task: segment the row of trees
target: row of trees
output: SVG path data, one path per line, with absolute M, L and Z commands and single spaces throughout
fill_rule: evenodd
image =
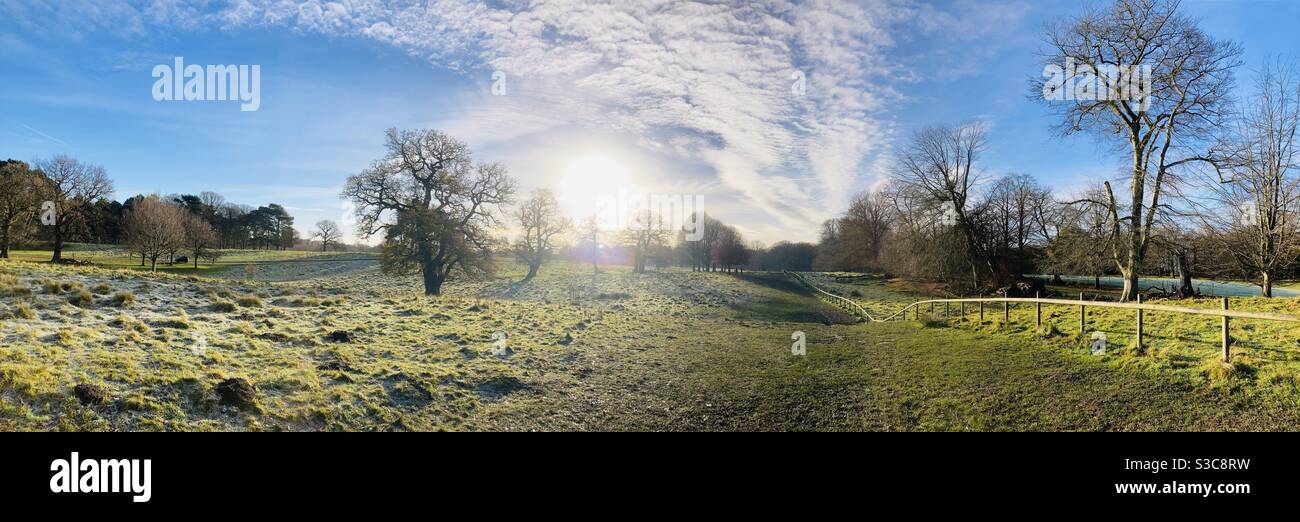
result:
M 980 124 L 937 126 L 917 131 L 899 151 L 887 188 L 856 198 L 845 215 L 826 224 L 818 259 L 820 266 L 883 270 L 911 277 L 945 281 L 969 290 L 1002 287 L 1029 272 L 1122 276 L 1124 301 L 1137 296 L 1142 274 L 1173 275 L 1181 279 L 1176 292 L 1190 295 L 1192 274 L 1253 279 L 1269 297 L 1277 277 L 1292 277 L 1300 251 L 1300 180 L 1295 139 L 1300 118 L 1300 76 L 1295 63 L 1269 60 L 1256 73 L 1253 87 L 1245 99 L 1233 100 L 1234 72 L 1241 64 L 1241 46 L 1207 36 L 1172 0 L 1118 0 L 1047 28 L 1045 64 L 1079 63 L 1078 80 L 1104 85 L 1128 85 L 1139 69 L 1107 66 L 1150 65 L 1151 85 L 1132 96 L 1105 96 L 1068 103 L 1047 102 L 1060 118 L 1061 135 L 1089 134 L 1132 159 L 1121 182 L 1107 180 L 1079 195 L 1055 194 L 1027 175 L 982 179 L 978 163 L 988 141 Z M 1044 99 L 1043 82 L 1033 84 L 1035 96 Z
M 15 160 L 0 161 L 0 258 L 8 256 L 15 245 L 43 242 L 53 246 L 52 262 L 62 261 L 66 243 L 74 241 L 139 246 L 141 231 L 131 219 L 166 218 L 169 229 L 203 229 L 188 236 L 202 238 L 202 248 L 210 250 L 221 248 L 249 248 L 288 249 L 301 241 L 293 225 L 294 219 L 283 206 L 274 203 L 259 207 L 231 203 L 218 193 L 204 192 L 198 195 L 138 195 L 120 202 L 111 199 L 113 184 L 102 167 L 58 154 L 52 158 L 31 163 Z M 321 221 L 312 236 L 325 249 L 338 246 L 343 233 L 334 222 Z M 159 245 L 175 242 L 161 238 L 184 235 L 156 228 L 150 231 L 149 252 L 140 252 L 144 258 L 182 250 L 177 247 L 160 253 Z
M 1120 0 L 1047 28 L 1048 63 L 1076 62 L 1103 84 L 1124 84 L 1129 69 L 1109 70 L 1102 65 L 1150 64 L 1152 85 L 1137 98 L 1113 97 L 1050 106 L 1061 117 L 1060 134 L 1089 133 L 1132 158 L 1122 183 L 1103 182 L 1080 195 L 1054 194 L 1031 177 L 1022 174 L 982 180 L 978 163 L 988 141 L 980 124 L 937 126 L 917 131 L 898 152 L 888 187 L 856 198 L 844 216 L 825 225 L 817 263 L 822 267 L 883 270 L 910 277 L 943 281 L 972 291 L 1004 286 L 1030 272 L 1123 277 L 1123 300 L 1135 298 L 1142 274 L 1178 276 L 1177 294 L 1192 295 L 1191 275 L 1245 278 L 1255 281 L 1267 297 L 1278 277 L 1294 277 L 1300 250 L 1300 178 L 1297 174 L 1296 130 L 1300 124 L 1300 79 L 1295 62 L 1266 60 L 1244 100 L 1232 100 L 1233 72 L 1240 64 L 1241 48 L 1234 43 L 1215 40 L 1179 11 L 1178 2 L 1162 0 Z

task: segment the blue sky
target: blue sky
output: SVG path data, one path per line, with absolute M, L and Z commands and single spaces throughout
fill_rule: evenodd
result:
M 0 156 L 29 160 L 62 152 L 106 167 L 121 199 L 139 193 L 194 193 L 212 189 L 241 204 L 286 204 L 304 232 L 319 219 L 347 220 L 338 193 L 344 180 L 381 156 L 384 128 L 435 127 L 468 141 L 479 160 L 503 162 L 526 190 L 546 186 L 579 198 L 626 183 L 643 192 L 704 194 L 706 209 L 759 241 L 815 239 L 816 223 L 843 210 L 849 195 L 878 183 L 892 147 L 917 126 L 980 119 L 992 130 L 983 168 L 990 176 L 1022 171 L 1066 192 L 1112 177 L 1124 160 L 1087 139 L 1053 137 L 1047 108 L 1026 98 L 1029 78 L 1041 72 L 1036 55 L 1042 23 L 1079 11 L 1082 1 L 979 1 L 745 2 L 730 6 L 625 1 L 604 8 L 583 2 L 429 2 L 248 0 L 231 2 L 136 1 L 130 2 L 0 0 L 0 62 Z M 1212 36 L 1240 41 L 1247 52 L 1240 84 L 1265 56 L 1300 52 L 1300 1 L 1186 1 L 1183 6 Z M 177 55 L 190 64 L 256 64 L 261 66 L 261 108 L 241 113 L 237 102 L 158 102 L 151 97 L 153 65 L 170 64 Z M 618 164 L 625 175 L 572 180 L 573 165 L 596 155 Z M 805 72 L 808 92 L 796 98 L 789 88 L 793 70 Z M 505 72 L 507 95 L 491 96 L 492 71 Z

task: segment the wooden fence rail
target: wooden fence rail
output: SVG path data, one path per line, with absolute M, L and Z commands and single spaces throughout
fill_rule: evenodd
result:
M 915 318 L 919 320 L 922 306 L 928 305 L 932 315 L 937 304 L 944 305 L 944 316 L 950 315 L 950 304 L 959 304 L 962 318 L 966 316 L 965 307 L 967 303 L 978 303 L 980 322 L 984 319 L 984 303 L 1003 303 L 1003 322 L 1010 322 L 1010 306 L 1014 304 L 1035 304 L 1036 327 L 1042 324 L 1042 305 L 1078 306 L 1080 333 L 1086 333 L 1086 316 L 1088 307 L 1126 309 L 1135 311 L 1137 347 L 1142 348 L 1144 328 L 1144 311 L 1154 311 L 1209 316 L 1221 318 L 1220 338 L 1223 360 L 1228 363 L 1231 357 L 1229 328 L 1230 318 L 1247 319 L 1300 323 L 1300 317 L 1274 313 L 1230 310 L 1228 297 L 1221 297 L 1220 308 L 1200 308 L 1143 303 L 1140 296 L 1137 303 L 1129 303 L 1085 300 L 1081 292 L 1079 299 L 1023 298 L 992 297 L 984 298 L 930 299 L 914 302 L 887 317 L 877 318 L 868 313 L 862 306 L 851 300 L 825 291 L 808 281 L 801 273 L 784 272 L 838 306 L 871 322 L 884 322 L 908 318 L 908 311 L 915 311 Z

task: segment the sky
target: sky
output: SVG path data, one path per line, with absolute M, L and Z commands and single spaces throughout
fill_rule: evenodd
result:
M 62 153 L 106 167 L 120 200 L 141 193 L 222 193 L 229 201 L 257 206 L 281 202 L 305 236 L 317 220 L 331 219 L 351 228 L 351 213 L 339 195 L 344 181 L 384 155 L 384 129 L 436 128 L 468 143 L 478 161 L 503 163 L 520 184 L 520 196 L 537 187 L 554 189 L 570 212 L 584 212 L 593 197 L 621 192 L 698 196 L 705 210 L 759 241 L 815 240 L 821 222 L 842 212 L 853 194 L 880 186 L 893 152 L 917 128 L 979 120 L 989 131 L 989 148 L 978 168 L 988 177 L 1023 172 L 1064 193 L 1086 188 L 1118 173 L 1125 158 L 1085 137 L 1053 135 L 1050 108 L 1028 96 L 1030 79 L 1041 76 L 1042 25 L 1082 11 L 1085 1 L 920 0 L 673 2 L 627 0 L 608 3 L 568 0 L 295 1 L 281 0 L 189 1 L 0 0 L 0 156 L 29 161 Z M 1216 38 L 1239 41 L 1246 50 L 1238 84 L 1249 84 L 1250 70 L 1269 57 L 1300 54 L 1300 0 L 1185 0 L 1182 7 Z M 176 56 L 194 65 L 258 65 L 260 107 L 244 112 L 239 101 L 155 101 L 155 65 L 173 65 Z

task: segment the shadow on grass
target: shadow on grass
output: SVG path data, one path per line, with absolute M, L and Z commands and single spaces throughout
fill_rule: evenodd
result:
M 781 274 L 766 273 L 762 274 L 736 274 L 738 279 L 763 287 L 778 291 L 769 297 L 730 305 L 739 319 L 764 320 L 803 323 L 820 323 L 825 325 L 840 324 L 854 324 L 858 322 L 857 318 L 817 299 L 811 291 L 801 284 Z

